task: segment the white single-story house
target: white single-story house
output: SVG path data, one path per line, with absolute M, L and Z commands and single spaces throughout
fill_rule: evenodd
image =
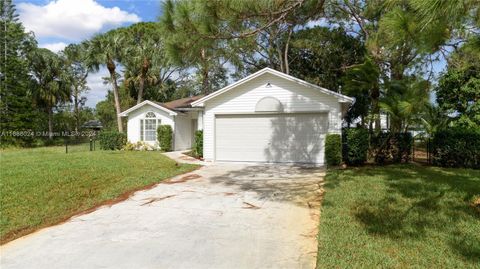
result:
M 234 162 L 310 163 L 317 164 L 324 164 L 324 142 L 326 133 L 341 133 L 342 119 L 353 101 L 350 97 L 331 91 L 269 68 L 265 68 L 215 92 L 205 96 L 197 96 L 164 103 L 145 101 L 121 113 L 121 116 L 128 117 L 127 138 L 131 142 L 143 141 L 156 144 L 156 129 L 159 124 L 170 124 L 174 133 L 173 150 L 184 150 L 192 148 L 195 130 L 204 130 L 204 157 L 205 161 Z

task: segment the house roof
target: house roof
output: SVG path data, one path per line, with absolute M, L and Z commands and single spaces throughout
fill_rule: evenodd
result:
M 167 108 L 172 110 L 184 108 L 192 108 L 191 103 L 205 96 L 203 95 L 199 95 L 195 96 L 189 97 L 179 99 L 164 103 L 157 103 Z
M 99 129 L 103 128 L 103 127 L 102 123 L 98 120 L 90 120 L 86 122 L 81 126 L 84 128 L 95 129 Z
M 201 98 L 191 103 L 192 107 L 199 106 L 203 106 L 204 102 L 214 98 L 236 87 L 260 76 L 267 73 L 289 80 L 304 86 L 318 90 L 323 93 L 334 96 L 339 99 L 339 102 L 343 102 L 352 103 L 354 99 L 345 95 L 338 93 L 299 79 L 276 70 L 267 67 L 248 76 L 215 92 Z
M 129 113 L 136 110 L 141 107 L 142 107 L 147 104 L 166 112 L 167 113 L 172 116 L 178 115 L 176 114 L 178 113 L 174 111 L 170 109 L 169 109 L 158 103 L 147 100 L 146 100 L 126 110 L 119 114 L 121 117 L 125 117 L 128 116 Z
M 123 117 L 128 116 L 129 113 L 143 106 L 148 104 L 166 112 L 173 116 L 179 114 L 176 112 L 178 112 L 183 109 L 190 108 L 192 108 L 191 103 L 203 97 L 205 95 L 197 95 L 199 96 L 195 96 L 183 98 L 164 103 L 146 100 L 141 103 L 134 106 L 126 110 L 119 114 Z

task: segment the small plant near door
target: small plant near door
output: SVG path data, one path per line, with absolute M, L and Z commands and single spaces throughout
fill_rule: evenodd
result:
M 172 150 L 172 143 L 173 133 L 172 129 L 170 125 L 160 125 L 157 129 L 157 137 L 159 144 L 161 150 L 167 152 Z
M 197 130 L 195 133 L 195 139 L 193 149 L 193 153 L 195 157 L 199 158 L 203 157 L 203 130 Z

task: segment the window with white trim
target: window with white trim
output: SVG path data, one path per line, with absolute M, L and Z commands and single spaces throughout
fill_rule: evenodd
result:
M 157 139 L 157 127 L 160 125 L 161 121 L 160 119 L 157 119 L 155 113 L 150 111 L 146 113 L 144 119 L 140 119 L 140 140 L 143 141 L 156 141 Z

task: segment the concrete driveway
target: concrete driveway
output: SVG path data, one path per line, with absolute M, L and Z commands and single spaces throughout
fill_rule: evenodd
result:
M 127 200 L 109 207 L 103 207 L 89 214 L 77 216 L 63 224 L 47 228 L 9 243 L 1 247 L 0 268 L 145 268 L 315 268 L 317 250 L 318 208 L 321 191 L 321 182 L 324 174 L 322 169 L 287 166 L 264 165 L 213 164 L 163 183 L 149 190 L 138 192 Z

